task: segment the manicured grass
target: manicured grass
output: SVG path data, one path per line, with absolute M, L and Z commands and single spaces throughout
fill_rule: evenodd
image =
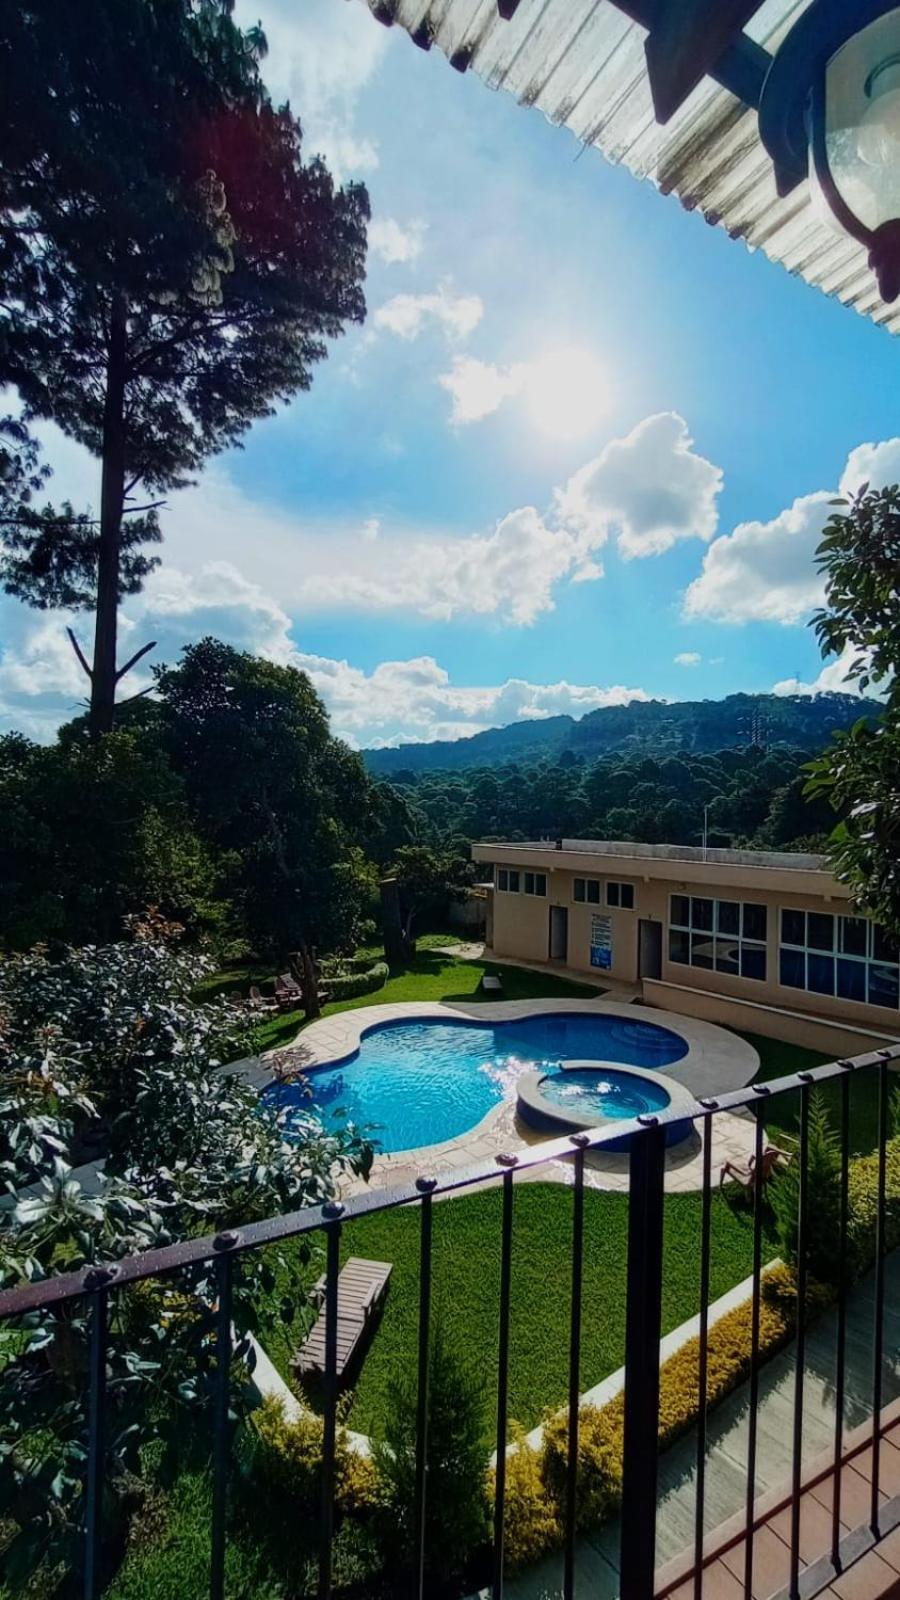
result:
M 461 961 L 433 949 L 420 950 L 408 966 L 392 974 L 382 989 L 351 1000 L 325 1005 L 323 1016 L 368 1006 L 415 1000 L 482 1002 L 499 998 L 513 1000 L 535 998 L 597 998 L 601 992 L 597 987 L 582 984 L 553 975 L 482 961 Z M 264 1050 L 290 1043 L 306 1024 L 301 1010 L 273 1017 L 262 1023 L 258 1031 L 259 1049 Z M 485 994 L 480 987 L 484 973 L 499 974 L 502 984 L 502 994 Z
M 868 1153 L 876 1147 L 878 1132 L 878 1079 L 876 1071 L 866 1071 L 850 1080 L 850 1136 L 851 1154 Z M 759 1053 L 761 1065 L 757 1080 L 768 1081 L 827 1063 L 835 1058 L 816 1051 L 751 1033 L 741 1034 Z M 766 1126 L 773 1141 L 794 1142 L 798 1135 L 799 1089 L 779 1096 L 763 1107 Z M 826 1110 L 835 1133 L 839 1135 L 841 1127 L 841 1089 L 838 1081 L 820 1086 L 815 1092 Z
M 529 1428 L 538 1422 L 544 1408 L 565 1403 L 569 1340 L 572 1191 L 560 1184 L 520 1183 L 515 1192 L 510 1363 L 510 1416 Z M 488 1418 L 495 1404 L 496 1358 L 499 1319 L 500 1193 L 495 1189 L 440 1202 L 433 1210 L 433 1307 L 449 1341 L 468 1354 L 485 1377 Z M 342 1253 L 393 1262 L 393 1273 L 382 1319 L 365 1357 L 349 1411 L 349 1426 L 378 1435 L 389 1408 L 392 1381 L 416 1359 L 419 1274 L 419 1213 L 407 1208 L 362 1218 L 343 1228 Z M 587 1190 L 586 1194 L 581 1389 L 591 1387 L 623 1361 L 627 1248 L 627 1195 Z M 666 1201 L 663 1325 L 666 1332 L 698 1311 L 700 1195 L 672 1195 Z M 712 1209 L 711 1294 L 715 1299 L 749 1274 L 752 1266 L 752 1218 L 744 1204 L 715 1194 Z M 284 1324 L 273 1308 L 260 1338 L 281 1373 L 290 1380 L 289 1361 L 302 1330 Z M 319 1259 L 294 1272 L 284 1266 L 272 1306 L 298 1281 L 317 1277 L 322 1269 Z M 775 1254 L 774 1242 L 767 1232 L 765 1259 Z

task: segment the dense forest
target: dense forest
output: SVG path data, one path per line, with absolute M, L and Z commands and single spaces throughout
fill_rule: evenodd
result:
M 578 837 L 629 839 L 651 843 L 701 844 L 706 811 L 709 844 L 726 847 L 821 849 L 837 818 L 827 799 L 809 800 L 804 795 L 806 765 L 818 751 L 783 747 L 767 750 L 757 745 L 703 754 L 613 756 L 591 761 L 566 748 L 555 758 L 468 770 L 396 774 L 393 791 L 402 798 L 418 838 L 435 846 L 462 851 L 473 840 Z
M 670 702 L 652 701 L 598 709 L 577 720 L 568 715 L 519 722 L 454 741 L 438 741 L 363 752 L 371 773 L 394 778 L 416 772 L 489 767 L 508 761 L 534 761 L 543 756 L 554 760 L 565 752 L 593 759 L 614 754 L 660 756 L 690 752 L 697 755 L 756 745 L 820 751 L 835 730 L 849 728 L 862 716 L 878 717 L 881 703 L 851 695 L 831 693 L 814 696 L 789 696 L 736 694 L 717 700 Z

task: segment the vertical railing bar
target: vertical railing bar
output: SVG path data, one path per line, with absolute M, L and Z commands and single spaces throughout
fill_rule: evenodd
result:
M 879 1153 L 878 1164 L 876 1228 L 875 1316 L 873 1348 L 873 1397 L 871 1505 L 870 1525 L 874 1536 L 880 1538 L 880 1509 L 881 1411 L 882 1407 L 885 1274 L 886 1149 L 887 1139 L 888 1099 L 887 1060 L 883 1058 L 879 1067 L 878 1136 Z
M 850 1076 L 848 1071 L 841 1083 L 840 1202 L 838 1255 L 838 1294 L 835 1369 L 835 1416 L 832 1521 L 832 1564 L 836 1572 L 841 1570 L 841 1526 L 842 1470 L 845 1394 L 847 1287 L 847 1240 L 849 1212 L 850 1098 Z
M 805 1366 L 807 1274 L 807 1238 L 810 1084 L 804 1081 L 800 1087 L 800 1130 L 797 1253 L 797 1314 L 792 1476 L 789 1592 L 792 1600 L 799 1600 L 799 1587 L 803 1424 L 803 1409 Z
M 746 1502 L 745 1521 L 744 1580 L 745 1600 L 752 1600 L 753 1587 L 754 1537 L 760 1363 L 759 1352 L 761 1296 L 763 1180 L 763 1164 L 765 1121 L 762 1104 L 756 1107 L 753 1184 L 753 1243 L 752 1266 L 751 1335 Z
M 319 1600 L 330 1600 L 333 1576 L 334 1498 L 338 1383 L 337 1374 L 341 1224 L 337 1217 L 327 1224 L 326 1243 L 325 1304 L 325 1345 L 321 1526 L 319 1573 Z M 338 1212 L 338 1204 L 332 1203 L 331 1213 Z
M 229 1459 L 229 1426 L 230 1380 L 232 1356 L 232 1316 L 233 1256 L 222 1253 L 215 1261 L 217 1303 L 215 1345 L 215 1376 L 213 1394 L 213 1449 L 210 1590 L 211 1600 L 222 1600 L 224 1589 L 228 1463 Z
M 513 1173 L 509 1169 L 503 1176 L 499 1322 L 496 1448 L 492 1600 L 502 1600 L 504 1557 L 504 1521 L 508 1411 L 508 1381 L 513 1205 Z
M 92 1294 L 90 1302 L 88 1435 L 88 1453 L 86 1477 L 86 1490 L 84 1570 L 84 1600 L 94 1600 L 99 1593 L 102 1556 L 102 1505 L 105 1458 L 106 1367 L 108 1324 L 108 1293 L 102 1289 Z
M 573 1600 L 575 1577 L 575 1546 L 577 1511 L 578 1450 L 580 1383 L 581 1316 L 582 1308 L 584 1191 L 584 1149 L 578 1147 L 574 1159 L 571 1298 L 568 1412 L 568 1440 L 565 1509 L 564 1600 Z
M 630 1154 L 622 1494 L 620 1561 L 622 1595 L 631 1600 L 651 1600 L 654 1591 L 658 1468 L 659 1372 L 663 1251 L 664 1191 L 666 1135 L 653 1118 L 637 1119 L 646 1123 L 643 1132 L 632 1137 Z
M 702 1179 L 699 1355 L 695 1522 L 694 1580 L 694 1600 L 701 1600 L 703 1584 L 703 1553 L 705 1522 L 705 1493 L 708 1399 L 707 1394 L 708 1370 L 708 1334 L 710 1279 L 711 1179 L 713 1118 L 711 1114 L 705 1122 L 702 1164 Z
M 425 1600 L 425 1567 L 429 1390 L 432 1236 L 432 1193 L 436 1180 L 419 1178 L 418 1185 L 422 1191 L 420 1223 L 420 1281 L 418 1354 L 414 1529 L 414 1595 L 417 1600 Z

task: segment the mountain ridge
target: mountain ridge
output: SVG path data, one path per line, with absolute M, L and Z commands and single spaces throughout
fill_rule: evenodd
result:
M 847 728 L 862 717 L 877 718 L 882 708 L 878 700 L 834 692 L 815 695 L 734 694 L 718 699 L 690 701 L 633 700 L 621 706 L 602 707 L 576 718 L 568 714 L 523 720 L 454 740 L 427 741 L 361 751 L 368 769 L 377 776 L 500 765 L 509 761 L 532 761 L 569 752 L 584 759 L 624 753 L 653 755 L 687 751 L 697 754 L 755 744 L 788 746 L 811 750 L 822 748 L 835 730 Z

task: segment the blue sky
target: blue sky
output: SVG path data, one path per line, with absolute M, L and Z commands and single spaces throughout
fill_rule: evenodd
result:
M 840 685 L 841 662 L 822 666 L 806 621 L 820 594 L 812 558 L 830 494 L 867 478 L 900 479 L 895 403 L 898 356 L 890 336 L 689 215 L 541 118 L 374 22 L 360 0 L 239 0 L 240 21 L 261 20 L 271 42 L 266 78 L 302 115 L 310 149 L 321 149 L 343 177 L 367 181 L 373 214 L 365 326 L 338 340 L 307 394 L 247 436 L 245 449 L 220 458 L 164 512 L 164 566 L 123 615 L 123 648 L 157 637 L 156 659 L 173 659 L 185 642 L 208 632 L 308 669 L 329 705 L 336 730 L 358 745 L 462 734 L 519 717 L 583 711 L 636 694 L 675 698 L 716 697 L 735 690 Z M 83 693 L 60 618 L 0 600 L 0 728 L 17 727 L 45 739 Z M 50 429 L 44 433 L 59 492 L 97 501 L 97 465 Z

